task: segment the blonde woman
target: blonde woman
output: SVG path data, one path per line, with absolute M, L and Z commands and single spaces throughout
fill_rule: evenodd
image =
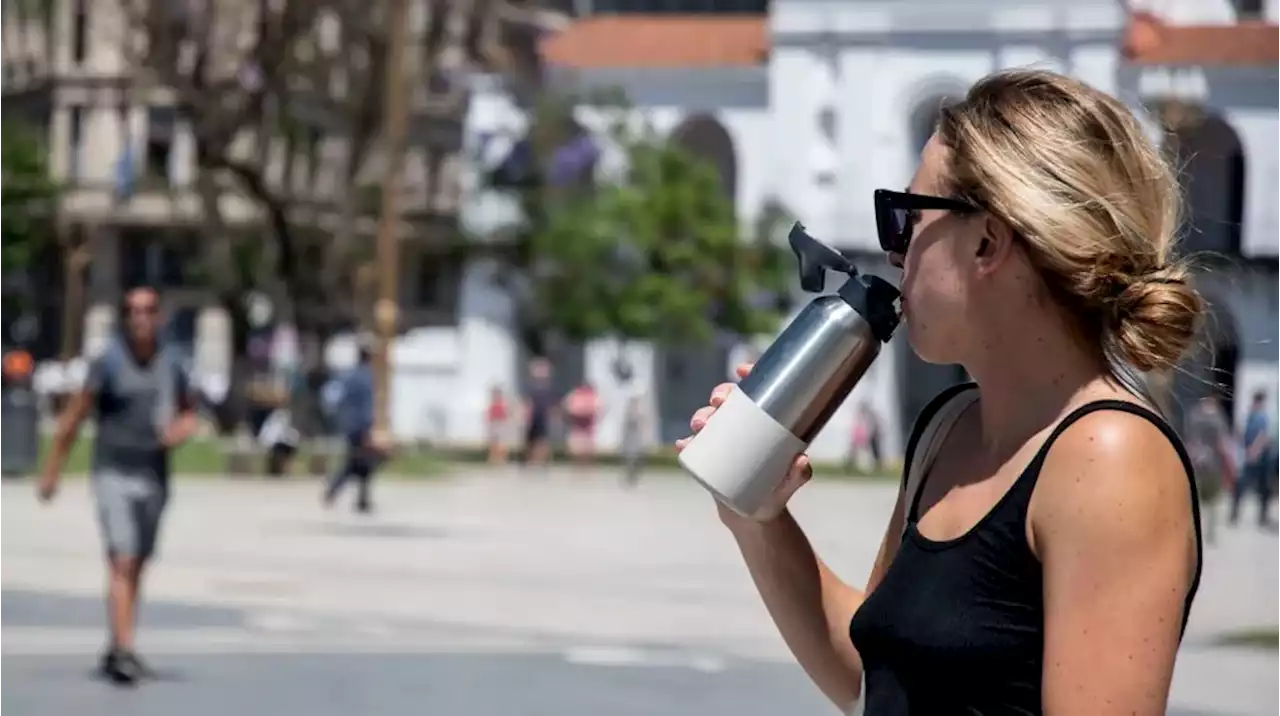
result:
M 879 191 L 874 198 L 880 242 L 893 263 L 902 267 L 906 328 L 912 348 L 928 362 L 962 365 L 976 382 L 947 391 L 922 413 L 908 449 L 908 466 L 922 450 L 933 466 L 909 477 L 890 516 L 874 567 L 865 583 L 845 584 L 819 560 L 784 504 L 812 473 L 806 457 L 799 458 L 772 505 L 750 520 L 720 511 L 783 638 L 816 685 L 843 709 L 860 701 L 868 716 L 908 714 L 1073 714 L 1142 716 L 1164 714 L 1177 649 L 1201 573 L 1200 519 L 1186 452 L 1172 429 L 1123 376 L 1131 370 L 1166 371 L 1179 359 L 1196 329 L 1203 303 L 1173 251 L 1180 193 L 1174 177 L 1129 111 L 1118 101 L 1073 79 L 1043 71 L 1005 71 L 980 80 L 960 103 L 944 111 L 907 192 Z M 722 401 L 729 386 L 720 386 L 690 421 L 695 432 Z

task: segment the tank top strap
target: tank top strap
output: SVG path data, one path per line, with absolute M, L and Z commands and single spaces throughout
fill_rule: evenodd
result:
M 972 382 L 964 382 L 950 387 L 934 398 L 920 414 L 909 442 L 905 457 L 902 489 L 908 501 L 904 522 L 911 525 L 917 520 L 920 501 L 924 486 L 929 476 L 936 452 L 954 426 L 956 418 L 977 400 L 977 384 Z
M 1061 420 L 1039 450 L 1027 468 L 1031 481 L 1034 482 L 1052 446 L 1061 435 L 1075 423 L 1092 413 L 1106 411 L 1115 411 L 1127 413 L 1142 418 L 1156 427 L 1169 441 L 1176 451 L 1190 478 L 1192 471 L 1190 459 L 1180 437 L 1163 416 L 1148 407 L 1127 401 L 1112 399 L 1103 399 L 1090 402 L 1078 407 Z M 1195 480 L 1191 480 L 1193 489 Z

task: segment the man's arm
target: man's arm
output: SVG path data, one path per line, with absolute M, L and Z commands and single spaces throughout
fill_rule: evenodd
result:
M 1268 419 L 1264 417 L 1261 420 L 1262 424 L 1255 437 L 1246 448 L 1246 455 L 1250 462 L 1258 460 L 1262 455 L 1268 446 L 1270 441 L 1270 428 Z
M 192 382 L 188 373 L 182 367 L 176 366 L 175 371 L 177 411 L 173 420 L 166 428 L 163 440 L 166 447 L 171 448 L 176 447 L 184 442 L 194 434 L 198 425 L 197 414 L 195 409 L 196 403 Z
M 82 422 L 88 417 L 95 395 L 87 389 L 81 389 L 72 395 L 57 423 L 50 451 L 45 461 L 44 474 L 55 481 L 76 438 Z
M 1029 513 L 1032 543 L 1043 565 L 1045 624 L 1042 705 L 1046 715 L 1075 714 L 1150 716 L 1164 714 L 1183 622 L 1185 602 L 1197 562 L 1189 479 L 1174 447 L 1157 427 L 1137 416 L 1118 412 L 1100 412 L 1085 417 L 1061 436 L 1045 463 Z
M 39 499 L 48 500 L 55 494 L 63 465 L 77 437 L 81 425 L 90 413 L 98 394 L 102 389 L 106 367 L 101 357 L 90 362 L 84 383 L 78 391 L 72 394 L 57 423 L 49 453 L 45 459 L 41 478 L 37 487 Z

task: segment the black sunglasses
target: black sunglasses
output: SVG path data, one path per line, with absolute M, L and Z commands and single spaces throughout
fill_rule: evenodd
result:
M 914 227 L 918 220 L 918 212 L 922 210 L 942 210 L 963 214 L 972 214 L 981 211 L 979 207 L 958 199 L 879 189 L 874 192 L 875 215 L 880 247 L 887 253 L 905 254 L 913 234 Z

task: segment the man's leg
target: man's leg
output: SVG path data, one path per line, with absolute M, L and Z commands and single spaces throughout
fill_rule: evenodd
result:
M 1270 482 L 1266 474 L 1266 464 L 1264 462 L 1246 468 L 1246 471 L 1251 473 L 1251 479 L 1257 492 L 1259 503 L 1258 525 L 1265 527 L 1269 525 L 1269 507 L 1271 496 Z
M 138 492 L 145 487 L 128 476 L 110 473 L 94 477 L 94 488 L 107 555 L 108 568 L 106 602 L 109 632 L 109 648 L 100 665 L 104 675 L 119 683 L 133 683 L 140 675 L 140 665 L 133 655 L 134 637 L 141 566 L 146 560 L 154 536 L 147 534 L 146 521 L 140 513 L 144 496 Z
M 324 494 L 323 500 L 326 506 L 331 505 L 346 482 L 355 475 L 355 464 L 357 459 L 356 448 L 349 444 L 342 462 L 338 470 L 328 479 Z
M 1232 486 L 1231 500 L 1229 518 L 1229 524 L 1235 526 L 1238 522 L 1241 504 L 1244 495 L 1249 488 L 1249 484 L 1251 476 L 1247 468 L 1239 471 Z
M 371 493 L 371 486 L 374 456 L 370 454 L 365 447 L 352 447 L 354 453 L 359 456 L 352 462 L 353 473 L 358 481 L 358 493 L 356 507 L 357 512 L 368 512 L 372 510 Z

